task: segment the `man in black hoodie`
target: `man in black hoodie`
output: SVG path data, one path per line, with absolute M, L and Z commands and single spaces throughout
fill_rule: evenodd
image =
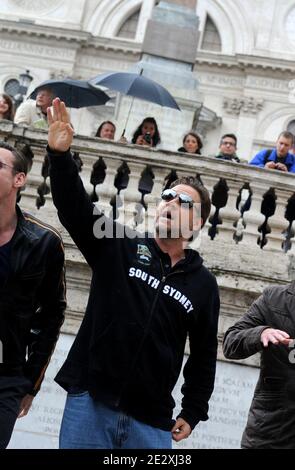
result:
M 156 215 L 154 236 L 136 234 L 125 228 L 124 236 L 112 236 L 113 232 L 122 233 L 122 228 L 94 207 L 85 191 L 69 149 L 73 135 L 65 105 L 57 98 L 53 102 L 54 113 L 48 113 L 49 123 L 48 149 L 52 194 L 62 222 L 85 257 L 93 272 L 90 294 L 84 319 L 67 359 L 55 379 L 68 393 L 60 437 L 60 448 L 171 448 L 172 439 L 179 441 L 187 437 L 200 420 L 207 420 L 208 403 L 214 384 L 217 348 L 217 326 L 219 307 L 218 289 L 215 278 L 204 266 L 198 253 L 187 248 L 189 241 L 206 221 L 210 211 L 210 199 L 207 190 L 192 178 L 181 178 L 171 189 L 163 191 Z M 187 336 L 189 337 L 190 354 L 183 370 L 184 378 L 182 408 L 175 422 L 172 418 L 175 403 L 171 395 L 181 370 Z M 201 217 L 195 217 L 196 204 L 201 206 Z M 175 233 L 182 227 L 187 220 L 186 232 Z

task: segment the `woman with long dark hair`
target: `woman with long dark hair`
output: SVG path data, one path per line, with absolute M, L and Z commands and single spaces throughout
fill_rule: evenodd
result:
M 159 131 L 157 123 L 154 117 L 146 117 L 142 122 L 136 130 L 133 135 L 132 142 L 134 144 L 147 146 L 151 147 L 155 147 L 159 144 L 161 140 Z

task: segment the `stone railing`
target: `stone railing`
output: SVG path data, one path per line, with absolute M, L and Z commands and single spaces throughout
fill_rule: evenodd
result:
M 295 245 L 293 222 L 295 218 L 295 175 L 257 168 L 244 164 L 235 164 L 211 158 L 175 153 L 80 136 L 76 136 L 72 149 L 76 154 L 77 164 L 82 168 L 80 173 L 87 191 L 106 213 L 114 213 L 118 220 L 127 220 L 128 224 L 139 229 L 152 226 L 156 201 L 164 187 L 177 176 L 196 175 L 209 190 L 212 198 L 212 211 L 208 221 L 196 243 L 197 248 L 205 259 L 205 263 L 216 275 L 221 290 L 222 312 L 220 323 L 220 336 L 235 319 L 240 316 L 266 285 L 273 283 L 287 283 L 293 278 Z M 86 301 L 89 282 L 89 271 L 82 256 L 58 221 L 51 199 L 47 165 L 44 159 L 47 134 L 43 131 L 19 127 L 3 120 L 0 124 L 0 138 L 13 145 L 29 144 L 35 155 L 26 190 L 22 194 L 21 205 L 42 219 L 55 225 L 62 233 L 66 244 L 69 302 L 66 331 L 76 331 L 76 321 L 83 312 Z M 117 194 L 124 203 L 125 213 L 120 205 L 114 206 L 114 199 Z

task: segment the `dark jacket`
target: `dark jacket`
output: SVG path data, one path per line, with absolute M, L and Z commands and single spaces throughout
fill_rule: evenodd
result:
M 295 361 L 294 349 L 281 344 L 276 346 L 272 344 L 264 348 L 260 339 L 262 331 L 269 327 L 287 332 L 291 338 L 295 338 L 295 282 L 288 286 L 279 286 L 267 288 L 262 294 L 252 305 L 247 313 L 232 327 L 226 332 L 224 340 L 224 356 L 229 359 L 244 359 L 258 352 L 261 352 L 261 369 L 260 374 L 249 413 L 247 425 L 242 438 L 242 448 L 270 448 L 295 449 Z
M 240 163 L 240 159 L 238 157 L 235 153 L 231 155 L 228 155 L 223 153 L 220 153 L 214 157 L 216 158 L 228 161 L 232 161 L 236 163 Z
M 25 375 L 32 383 L 32 389 L 30 393 L 34 395 L 38 392 L 58 337 L 60 328 L 64 320 L 65 300 L 64 253 L 61 238 L 54 229 L 28 214 L 24 213 L 17 207 L 18 224 L 12 239 L 11 252 L 11 270 L 7 280 L 0 290 L 0 339 L 3 347 L 0 368 L 0 375 L 4 376 Z
M 73 385 L 88 389 L 92 396 L 108 405 L 125 411 L 138 420 L 169 431 L 173 424 L 172 415 L 175 404 L 171 394 L 181 370 L 187 333 L 190 341 L 190 355 L 184 369 L 183 401 L 181 415 L 193 428 L 199 420 L 207 420 L 208 402 L 214 386 L 217 345 L 217 325 L 219 306 L 218 290 L 215 279 L 202 264 L 200 256 L 194 250 L 187 250 L 186 259 L 171 268 L 170 257 L 161 251 L 153 238 L 141 237 L 132 232 L 133 237 L 95 238 L 101 224 L 116 229 L 123 228 L 96 211 L 95 217 L 92 203 L 87 196 L 70 153 L 59 155 L 49 154 L 51 163 L 50 171 L 52 195 L 61 220 L 91 267 L 93 272 L 90 294 L 85 316 L 80 329 L 66 361 L 56 378 L 57 382 L 67 390 Z
M 176 151 L 180 152 L 187 153 L 189 152 L 184 148 L 186 147 L 181 147 Z M 201 155 L 201 152 L 198 148 L 194 153 L 194 154 Z

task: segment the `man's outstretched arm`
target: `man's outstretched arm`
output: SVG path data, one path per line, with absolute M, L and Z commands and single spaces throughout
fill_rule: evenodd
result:
M 47 150 L 50 163 L 50 178 L 53 201 L 58 211 L 59 218 L 90 265 L 92 264 L 94 253 L 94 245 L 96 240 L 94 236 L 93 231 L 95 221 L 101 214 L 95 208 L 86 192 L 78 172 L 78 170 L 70 152 L 70 148 L 72 144 L 74 132 L 70 124 L 69 116 L 64 103 L 57 98 L 53 102 L 53 112 L 48 107 L 48 122 L 49 126 L 48 139 L 48 148 Z

